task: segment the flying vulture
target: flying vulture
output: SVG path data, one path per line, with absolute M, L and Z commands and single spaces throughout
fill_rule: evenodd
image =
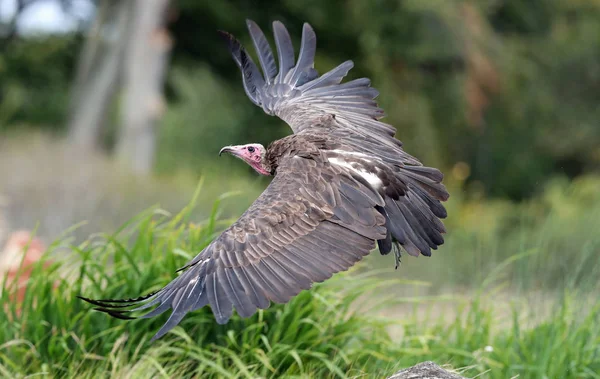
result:
M 94 300 L 82 298 L 114 317 L 130 319 L 127 313 L 155 308 L 141 317 L 150 318 L 172 309 L 170 317 L 152 339 L 158 339 L 179 323 L 187 313 L 209 304 L 218 324 L 229 322 L 234 306 L 241 317 L 249 317 L 259 309 L 269 308 L 270 302 L 286 303 L 294 296 L 338 272 L 347 270 L 374 249 L 376 244 L 383 255 L 394 252 L 397 266 L 401 248 L 411 255 L 431 256 L 431 251 L 443 243 L 444 224 L 439 220 L 448 215 L 442 203 L 450 196 L 441 182 L 443 177 L 439 170 L 425 166 L 402 149 L 402 143 L 395 138 L 395 128 L 380 121 L 384 114 L 375 101 L 378 92 L 366 77 L 341 83 L 354 64 L 349 60 L 320 76 L 313 67 L 316 49 L 316 35 L 308 22 L 303 25 L 300 51 L 297 60 L 289 33 L 281 22 L 273 22 L 278 66 L 267 39 L 256 23 L 248 19 L 247 24 L 258 58 L 262 73 L 238 41 L 231 34 L 220 32 L 242 74 L 243 85 L 248 98 L 268 114 L 277 116 L 289 125 L 294 134 L 273 142 L 266 148 L 257 143 L 227 146 L 220 150 L 243 160 L 260 174 L 274 177 L 269 186 L 242 216 L 181 269 L 182 273 L 159 291 L 136 299 L 120 300 Z

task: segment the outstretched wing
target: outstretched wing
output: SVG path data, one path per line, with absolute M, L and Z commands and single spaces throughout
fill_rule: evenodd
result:
M 278 116 L 289 124 L 295 134 L 319 124 L 319 120 L 326 115 L 335 115 L 337 123 L 361 136 L 372 136 L 386 146 L 400 145 L 399 141 L 393 138 L 396 132 L 395 128 L 378 120 L 384 116 L 383 110 L 378 107 L 375 99 L 379 92 L 370 86 L 370 80 L 364 77 L 341 84 L 342 80 L 353 66 L 353 62 L 348 60 L 320 77 L 314 67 L 314 60 L 316 49 L 316 36 L 311 26 L 306 22 L 303 27 L 300 52 L 296 63 L 290 35 L 284 25 L 278 21 L 273 22 L 273 29 L 278 56 L 279 69 L 276 65 L 272 50 L 261 29 L 253 21 L 248 20 L 247 25 L 262 68 L 263 75 L 237 39 L 225 32 L 220 32 L 228 43 L 230 52 L 241 71 L 245 90 L 249 98 L 257 105 L 261 106 L 267 114 Z
M 250 99 L 268 114 L 277 116 L 287 122 L 295 134 L 323 126 L 330 135 L 339 139 L 349 150 L 341 152 L 349 156 L 367 156 L 368 160 L 386 165 L 393 173 L 392 177 L 379 179 L 393 184 L 387 187 L 390 193 L 385 199 L 386 206 L 382 210 L 388 220 L 389 236 L 379 245 L 382 255 L 391 252 L 393 239 L 397 241 L 412 255 L 431 255 L 431 249 L 436 249 L 443 241 L 444 225 L 437 219 L 446 217 L 446 211 L 440 202 L 448 199 L 448 193 L 442 182 L 443 175 L 439 170 L 423 166 L 419 160 L 404 151 L 401 142 L 395 138 L 395 128 L 380 121 L 384 114 L 375 101 L 378 91 L 370 86 L 370 79 L 362 78 L 342 83 L 342 80 L 353 66 L 353 61 L 346 61 L 320 77 L 313 67 L 316 48 L 316 36 L 310 25 L 305 23 L 303 27 L 300 51 L 296 62 L 289 33 L 281 22 L 275 21 L 273 27 L 279 63 L 278 69 L 271 48 L 260 28 L 252 21 L 248 20 L 247 25 L 262 68 L 263 75 L 239 42 L 228 33 L 222 33 L 228 43 L 230 52 L 241 71 L 245 90 Z M 374 168 L 364 167 L 365 171 Z
M 157 307 L 142 318 L 154 317 L 172 308 L 172 314 L 153 339 L 159 338 L 180 322 L 187 313 L 209 304 L 218 323 L 226 323 L 231 316 L 234 306 L 241 317 L 248 317 L 256 312 L 257 308 L 266 309 L 271 302 L 284 303 L 304 289 L 310 288 L 312 283 L 325 281 L 334 273 L 346 270 L 372 250 L 376 240 L 386 237 L 385 218 L 374 208 L 385 204 L 378 193 L 323 160 L 297 157 L 281 159 L 277 175 L 265 191 L 242 216 L 182 269 L 183 273 L 158 292 L 138 299 L 122 300 L 99 300 L 83 299 L 98 306 L 98 310 L 120 318 L 128 318 L 127 313 Z

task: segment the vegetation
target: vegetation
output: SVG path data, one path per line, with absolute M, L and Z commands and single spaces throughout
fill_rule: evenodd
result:
M 166 104 L 153 103 L 160 118 L 154 175 L 137 177 L 113 159 L 124 93 L 117 92 L 103 114 L 100 151 L 74 149 L 64 137 L 76 103 L 73 89 L 83 47 L 90 39 L 83 29 L 60 35 L 21 35 L 16 19 L 0 18 L 0 217 L 10 230 L 25 228 L 52 242 L 48 250 L 49 266 L 36 265 L 23 303 L 13 302 L 14 283 L 3 289 L 0 302 L 0 377 L 90 377 L 380 377 L 427 359 L 447 365 L 472 378 L 600 378 L 600 307 L 597 301 L 600 272 L 600 148 L 600 2 L 596 0 L 460 0 L 202 1 L 171 1 L 168 29 L 160 41 L 174 41 L 166 77 Z M 430 258 L 404 257 L 396 272 L 392 258 L 373 253 L 354 269 L 301 294 L 286 305 L 274 305 L 245 321 L 236 316 L 226 325 L 216 325 L 209 308 L 192 313 L 170 333 L 152 345 L 147 342 L 165 318 L 124 322 L 93 311 L 75 297 L 130 297 L 158 289 L 255 199 L 267 182 L 230 158 L 215 159 L 223 145 L 253 142 L 267 143 L 290 132 L 283 122 L 253 105 L 245 96 L 238 71 L 215 31 L 228 30 L 250 48 L 244 21 L 247 17 L 258 22 L 271 41 L 270 22 L 283 20 L 297 46 L 303 21 L 309 21 L 318 34 L 317 68 L 321 73 L 350 58 L 356 63 L 350 78 L 368 76 L 381 95 L 378 99 L 408 150 L 428 165 L 442 168 L 450 193 L 447 242 Z M 199 176 L 203 181 L 202 192 L 193 192 Z M 34 7 L 36 0 L 14 2 Z M 76 2 L 59 0 L 65 9 Z M 113 35 L 100 27 L 96 35 Z M 82 19 L 83 28 L 94 22 Z
M 450 269 L 468 276 L 474 271 L 461 260 L 482 253 L 476 244 L 465 244 L 463 256 L 456 257 L 452 247 L 467 235 L 502 250 L 504 233 L 461 226 L 456 220 L 450 223 L 457 229 L 449 238 L 450 248 L 428 261 L 407 258 L 392 278 L 382 278 L 380 269 L 360 273 L 360 267 L 302 293 L 287 305 L 275 305 L 247 320 L 235 316 L 229 324 L 217 326 L 208 308 L 190 314 L 174 331 L 152 345 L 147 342 L 165 318 L 124 322 L 93 311 L 75 296 L 79 294 L 95 297 L 129 297 L 158 289 L 172 278 L 175 270 L 209 242 L 216 232 L 231 221 L 218 218 L 218 202 L 211 216 L 203 222 L 191 221 L 198 191 L 192 204 L 174 217 L 158 209 L 148 210 L 122 226 L 114 235 L 95 235 L 82 244 L 71 246 L 67 237 L 51 245 L 50 254 L 62 251 L 64 256 L 46 269 L 41 262 L 33 273 L 22 305 L 10 301 L 10 287 L 3 293 L 0 304 L 6 311 L 0 315 L 0 373 L 7 377 L 37 374 L 53 377 L 283 377 L 380 377 L 424 360 L 447 364 L 469 377 L 480 375 L 491 378 L 522 377 L 597 378 L 600 370 L 600 307 L 592 294 L 597 292 L 597 265 L 589 265 L 590 243 L 598 243 L 597 238 L 579 246 L 580 252 L 560 257 L 548 249 L 547 240 L 554 245 L 571 240 L 574 225 L 565 219 L 563 235 L 556 235 L 554 220 L 536 225 L 513 225 L 519 232 L 541 236 L 531 245 L 516 246 L 504 254 L 487 255 L 481 276 L 469 279 L 477 282 L 474 294 L 423 294 L 423 289 L 434 282 L 408 280 L 414 261 L 423 266 L 447 256 L 458 261 Z M 531 302 L 519 291 L 520 283 L 529 283 L 534 262 L 542 261 L 560 290 L 537 294 L 544 304 Z M 563 189 L 574 202 L 582 199 L 596 211 L 600 205 L 597 192 L 588 192 L 590 183 L 597 185 L 599 179 L 591 178 Z M 597 211 L 594 218 L 585 218 L 590 207 L 573 206 L 568 209 L 597 228 L 600 223 Z M 480 206 L 502 218 L 503 209 L 492 204 Z M 534 204 L 525 204 L 521 209 L 525 215 Z M 556 196 L 556 186 L 549 189 L 549 197 Z M 545 284 L 539 283 L 537 289 L 546 291 Z M 460 204 L 466 210 L 472 205 Z
M 299 42 L 302 21 L 309 21 L 318 34 L 317 67 L 321 73 L 347 59 L 356 61 L 352 76 L 369 76 L 382 94 L 379 101 L 388 114 L 387 122 L 395 125 L 408 150 L 429 164 L 449 169 L 461 161 L 469 168 L 466 186 L 482 189 L 491 196 L 521 199 L 537 194 L 542 184 L 556 175 L 574 177 L 600 168 L 600 137 L 598 100 L 600 88 L 600 6 L 597 0 L 556 1 L 552 0 L 482 0 L 478 1 L 404 0 L 273 2 L 269 0 L 238 2 L 232 0 L 215 2 L 175 1 L 169 28 L 174 43 L 166 90 L 168 106 L 159 131 L 157 171 L 165 172 L 184 167 L 198 172 L 209 165 L 221 146 L 250 141 L 266 143 L 289 132 L 281 121 L 265 115 L 245 97 L 238 71 L 215 31 L 223 28 L 237 35 L 246 46 L 251 46 L 245 27 L 245 18 L 256 19 L 271 40 L 270 23 L 277 18 L 287 23 L 294 41 Z M 35 127 L 64 132 L 69 115 L 69 93 L 78 51 L 83 39 L 78 35 L 0 39 L 0 120 L 0 131 Z M 105 129 L 107 151 L 114 148 L 114 128 Z M 108 120 L 111 126 L 119 109 L 116 103 Z

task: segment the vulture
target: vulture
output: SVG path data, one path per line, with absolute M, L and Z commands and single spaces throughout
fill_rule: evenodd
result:
M 335 273 L 347 270 L 377 247 L 383 256 L 393 251 L 397 269 L 402 250 L 413 256 L 428 255 L 444 242 L 445 228 L 441 220 L 448 214 L 441 202 L 450 197 L 442 183 L 443 175 L 439 170 L 422 165 L 420 161 L 403 150 L 401 141 L 395 138 L 396 128 L 380 121 L 384 114 L 375 101 L 378 92 L 365 77 L 341 83 L 354 64 L 349 60 L 321 75 L 315 70 L 316 34 L 308 23 L 303 24 L 300 49 L 297 58 L 287 28 L 279 20 L 272 23 L 277 59 L 263 32 L 255 22 L 248 20 L 247 24 L 261 70 L 238 41 L 229 33 L 219 31 L 241 73 L 244 90 L 250 100 L 268 114 L 277 116 L 288 124 L 294 134 L 272 142 L 268 147 L 255 143 L 222 147 L 219 154 L 228 153 L 244 161 L 260 174 L 274 177 L 267 188 L 245 213 L 180 270 L 181 274 L 159 291 L 135 299 L 99 300 L 81 298 L 114 317 L 131 320 L 130 312 L 149 310 L 142 318 L 152 318 L 172 308 L 169 318 L 152 339 L 158 339 L 179 323 L 187 313 L 209 305 L 218 324 L 228 323 L 234 308 L 243 319 L 269 307 L 271 302 L 284 303 L 316 282 L 323 282 Z

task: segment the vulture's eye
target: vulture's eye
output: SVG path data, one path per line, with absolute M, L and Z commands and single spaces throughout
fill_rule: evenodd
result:
M 250 146 L 247 148 L 250 153 L 253 153 L 255 150 L 255 148 L 251 146 Z

